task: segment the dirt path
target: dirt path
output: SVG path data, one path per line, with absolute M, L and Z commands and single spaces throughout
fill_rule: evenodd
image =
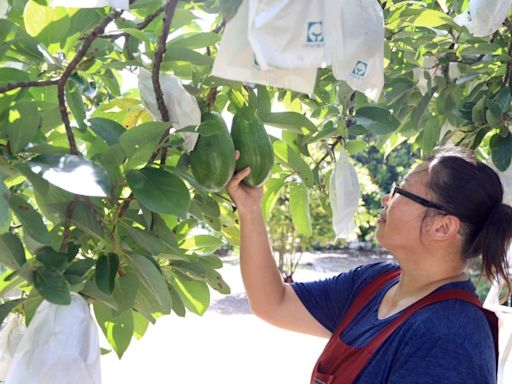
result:
M 206 383 L 219 384 L 259 384 L 263 383 L 274 384 L 282 383 L 307 384 L 316 359 L 321 352 L 327 340 L 282 330 L 267 324 L 250 313 L 236 260 L 232 258 L 226 260 L 222 273 L 233 293 L 228 296 L 212 293 L 211 305 L 206 314 L 201 317 L 189 313 L 185 319 L 172 315 L 159 319 L 156 325 L 151 326 L 141 341 L 134 340 L 121 361 L 112 353 L 102 357 L 103 384 L 137 383 L 154 384 L 173 383 L 202 384 Z M 298 281 L 308 281 L 327 277 L 361 264 L 383 260 L 385 256 L 365 256 L 356 258 L 337 255 L 323 255 L 319 257 L 304 255 L 302 262 L 307 266 L 297 271 L 294 278 Z M 107 346 L 106 341 L 101 344 Z

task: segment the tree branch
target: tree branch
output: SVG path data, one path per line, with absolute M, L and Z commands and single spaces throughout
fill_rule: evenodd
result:
M 329 146 L 329 149 L 325 155 L 317 162 L 317 166 L 318 166 L 329 156 L 333 153 L 336 146 L 340 143 L 344 142 L 344 138 L 342 136 L 338 136 L 334 142 Z
M 159 39 L 156 53 L 153 61 L 152 70 L 152 81 L 156 99 L 158 108 L 163 122 L 166 122 L 170 120 L 168 111 L 164 100 L 160 82 L 160 69 L 166 49 L 166 44 L 173 15 L 178 1 L 176 0 L 170 0 L 165 7 L 165 12 L 162 29 Z
M 41 87 L 58 84 L 59 80 L 60 79 L 56 79 L 52 80 L 34 81 L 11 83 L 9 83 L 1 88 L 0 86 L 0 94 L 3 93 L 7 92 L 14 89 L 20 88 Z
M 162 6 L 153 13 L 145 18 L 143 21 L 136 25 L 136 29 L 141 30 L 145 29 L 148 25 L 152 22 L 165 10 L 165 6 Z M 112 40 L 115 40 L 122 37 L 126 37 L 131 36 L 126 32 L 122 32 L 124 33 L 112 34 L 105 35 L 99 36 L 103 38 L 108 38 Z
M 141 30 L 144 29 L 155 19 L 165 10 L 165 6 L 162 6 L 152 14 L 146 17 L 141 23 L 137 24 L 137 29 Z
M 70 230 L 73 213 L 79 201 L 79 197 L 75 196 L 73 201 L 69 204 L 66 210 L 66 215 L 65 224 L 64 228 L 63 241 L 60 248 L 60 252 L 63 253 L 67 250 L 66 249 L 69 239 L 71 235 L 71 230 Z
M 175 10 L 177 6 L 178 0 L 171 0 L 166 4 L 162 28 L 152 68 L 152 81 L 158 108 L 161 115 L 162 121 L 166 122 L 170 121 L 169 112 L 165 104 L 160 82 L 160 69 L 162 61 L 166 51 L 166 44 L 169 33 L 171 23 Z M 161 150 L 161 164 L 164 165 L 167 157 L 167 147 L 163 146 Z M 159 143 L 163 143 L 167 140 L 168 132 L 165 131 Z
M 98 36 L 103 33 L 107 25 L 122 14 L 122 11 L 113 11 L 102 20 L 84 39 L 82 45 L 73 59 L 65 69 L 57 83 L 58 89 L 59 111 L 60 109 L 61 118 L 64 124 L 71 154 L 79 154 L 77 147 L 76 142 L 69 119 L 65 95 L 65 90 L 66 84 L 69 78 L 73 73 L 78 65 L 85 56 L 91 45 Z

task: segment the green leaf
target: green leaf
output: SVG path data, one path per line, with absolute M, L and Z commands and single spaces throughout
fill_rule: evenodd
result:
M 26 201 L 18 195 L 12 194 L 9 200 L 9 205 L 18 219 L 23 226 L 24 232 L 40 243 L 45 244 L 49 244 L 50 238 L 47 227 L 46 227 L 40 214 Z
M 427 113 L 429 104 L 437 88 L 433 88 L 423 96 L 419 104 L 414 108 L 411 116 L 411 120 L 414 127 L 421 127 L 424 123 L 425 118 L 431 115 Z
M 148 259 L 142 256 L 131 255 L 126 259 L 132 267 L 137 273 L 139 280 L 145 288 L 149 291 L 159 304 L 161 313 L 169 313 L 171 309 L 171 302 L 169 292 L 167 288 L 167 285 L 161 273 L 153 263 Z
M 200 250 L 206 253 L 211 253 L 220 248 L 223 244 L 222 240 L 215 236 L 207 235 L 197 235 L 186 238 L 184 242 L 179 246 L 190 251 L 195 251 Z
M 97 286 L 94 281 L 90 280 L 86 280 L 84 287 L 79 292 L 85 295 L 96 299 L 107 305 L 111 308 L 117 311 L 119 310 L 119 306 L 114 297 L 110 295 L 107 295 L 100 290 Z
M 71 302 L 71 298 L 68 286 L 66 281 L 62 274 L 58 270 L 53 267 L 40 266 L 35 269 L 32 274 L 32 278 L 34 283 L 34 286 L 42 297 L 52 303 L 62 305 L 69 305 Z
M 104 233 L 103 229 L 96 217 L 91 210 L 94 208 L 89 206 L 85 203 L 81 201 L 76 204 L 71 220 L 71 223 L 81 230 L 89 235 L 94 236 L 98 239 L 103 239 Z
M 489 43 L 478 43 L 473 45 L 464 47 L 458 52 L 459 54 L 464 56 L 469 55 L 479 55 L 492 54 L 502 48 L 499 44 Z
M 510 165 L 512 157 L 512 134 L 509 134 L 505 137 L 500 136 L 499 134 L 495 134 L 495 135 L 491 137 L 490 145 L 492 152 L 492 160 L 495 165 L 499 170 L 503 172 L 507 170 Z
M 308 165 L 297 152 L 296 152 L 288 145 L 282 141 L 274 141 L 273 146 L 274 152 L 276 157 L 281 164 L 285 165 L 293 170 L 298 174 L 308 187 L 313 187 L 314 183 L 314 177 L 312 172 Z
M 0 262 L 12 270 L 16 270 L 22 266 L 26 262 L 25 253 L 23 246 L 20 239 L 14 234 L 8 232 L 0 235 Z
M 182 47 L 190 49 L 196 49 L 208 47 L 213 46 L 221 40 L 219 34 L 212 32 L 200 32 L 198 33 L 189 34 L 185 35 L 181 35 L 170 41 L 167 45 L 169 47 Z
M 67 275 L 71 275 L 82 276 L 88 271 L 95 265 L 95 263 L 94 259 L 88 258 L 84 259 L 77 259 L 73 261 L 65 271 L 64 274 Z
M 119 358 L 121 358 L 128 347 L 131 341 L 134 330 L 134 324 L 131 310 L 127 310 L 122 312 L 113 312 L 111 308 L 96 300 L 93 305 L 96 319 L 99 325 L 111 346 L 112 346 Z
M 290 185 L 290 206 L 292 217 L 292 221 L 297 230 L 306 236 L 312 236 L 312 228 L 309 205 L 308 191 L 305 184 L 301 183 L 293 182 Z
M 103 167 L 80 156 L 72 155 L 45 154 L 36 157 L 28 162 L 30 169 L 52 184 L 66 191 L 76 194 L 86 196 L 91 196 L 106 197 L 110 195 L 110 191 L 111 185 L 109 176 Z
M 441 130 L 441 125 L 438 118 L 434 116 L 425 122 L 423 130 L 423 137 L 421 146 L 424 153 L 424 155 L 429 155 L 438 143 Z
M 354 155 L 364 150 L 368 145 L 368 143 L 362 140 L 350 140 L 345 143 L 345 147 L 350 154 Z
M 22 82 L 31 80 L 29 75 L 27 72 L 14 68 L 2 67 L 4 68 L 0 68 L 0 85 L 4 85 L 15 82 Z
M 101 291 L 109 296 L 113 293 L 115 285 L 115 280 L 119 267 L 119 256 L 113 252 L 108 254 L 104 254 L 99 256 L 96 263 L 95 280 L 96 284 Z
M 36 1 L 31 0 L 26 3 L 23 14 L 23 19 L 26 30 L 30 36 L 35 37 L 39 35 L 45 28 L 63 17 L 67 17 L 67 13 L 65 9 L 61 7 L 51 7 L 38 4 Z M 63 34 L 67 33 L 67 28 L 66 31 L 59 31 Z
M 186 48 L 178 46 L 169 46 L 166 51 L 165 61 L 182 61 L 188 64 L 211 67 L 213 63 L 213 59 L 205 54 L 202 54 L 191 49 Z
M 149 322 L 144 316 L 139 313 L 135 311 L 132 311 L 133 318 L 134 322 L 134 336 L 139 340 L 142 338 L 148 328 Z
M 243 0 L 220 0 L 219 2 L 220 10 L 223 15 L 225 20 L 228 21 L 233 18 L 236 14 L 239 7 L 242 1 Z
M 143 230 L 139 228 L 132 227 L 126 224 L 123 227 L 134 242 L 138 246 L 147 251 L 152 255 L 157 255 L 161 253 L 163 248 L 163 245 L 156 235 L 149 231 Z
M 439 11 L 431 9 L 426 9 L 420 13 L 418 17 L 414 20 L 413 25 L 416 26 L 433 28 L 438 27 L 442 25 L 447 24 L 455 28 L 459 28 L 459 26 L 455 23 L 451 17 Z
M 186 261 L 178 260 L 174 260 L 171 264 L 172 270 L 176 270 L 193 279 L 198 280 L 206 280 L 206 267 L 201 263 L 197 261 L 192 261 L 188 260 Z
M 123 28 L 119 31 L 127 33 L 133 37 L 144 42 L 148 44 L 152 43 L 151 42 L 149 38 L 150 35 L 145 33 L 142 31 L 138 29 L 134 28 Z
M 264 194 L 262 204 L 264 214 L 265 218 L 269 217 L 280 194 L 281 190 L 284 185 L 284 180 L 280 178 L 280 179 L 271 178 L 265 183 L 264 188 Z
M 160 139 L 166 131 L 170 129 L 170 123 L 154 122 L 142 124 L 125 131 L 119 138 L 119 142 L 123 149 L 127 158 L 133 156 L 134 152 L 141 148 L 147 144 L 152 144 L 155 149 Z
M 231 292 L 229 285 L 228 285 L 222 277 L 221 274 L 214 270 L 207 267 L 206 272 L 206 281 L 210 287 L 223 294 L 230 294 Z
M 305 116 L 297 112 L 275 112 L 261 117 L 262 121 L 266 124 L 276 127 L 281 128 L 299 133 L 302 133 L 302 128 L 304 128 L 311 132 L 316 132 L 316 125 L 310 120 Z
M 6 130 L 9 140 L 9 145 L 13 153 L 17 153 L 24 149 L 35 137 L 41 123 L 41 116 L 36 106 L 32 103 L 25 101 L 20 101 L 10 108 L 10 115 L 9 122 L 7 125 Z
M 127 173 L 127 181 L 129 186 L 140 203 L 149 209 L 157 213 L 168 214 L 184 217 L 187 213 L 190 202 L 190 197 L 188 189 L 182 180 L 178 177 L 164 170 L 157 168 L 146 167 L 140 170 L 132 170 Z
M 0 305 L 0 324 L 2 324 L 5 319 L 12 310 L 26 299 L 15 299 L 6 302 Z
M 86 117 L 86 113 L 85 108 L 82 97 L 80 91 L 77 86 L 71 87 L 68 85 L 66 88 L 66 99 L 73 116 L 76 122 L 81 129 L 86 129 L 87 127 L 85 123 Z
M 177 273 L 173 275 L 171 282 L 176 289 L 186 308 L 192 312 L 201 315 L 206 311 L 210 302 L 210 295 L 208 287 L 205 282 L 189 278 L 181 274 Z
M 58 270 L 61 270 L 67 264 L 68 260 L 67 255 L 56 251 L 50 247 L 44 247 L 38 251 L 36 256 L 37 260 L 44 264 L 47 267 L 52 267 Z
M 111 146 L 119 143 L 120 136 L 127 131 L 123 126 L 116 121 L 104 118 L 93 118 L 89 120 L 90 124 L 90 128 L 99 136 L 105 140 Z
M 10 218 L 9 207 L 8 202 L 10 198 L 10 192 L 6 187 L 3 181 L 1 181 L 0 182 L 0 228 L 2 228 L 8 224 Z M 1 176 L 0 175 L 0 180 L 1 180 Z
M 356 124 L 361 125 L 371 133 L 378 135 L 384 135 L 395 131 L 400 125 L 400 121 L 393 116 L 387 109 L 375 106 L 366 106 L 358 109 L 355 118 Z
M 123 311 L 132 308 L 134 304 L 136 295 L 138 290 L 139 282 L 136 273 L 128 269 L 123 276 L 119 276 L 116 280 L 113 295 L 119 307 L 119 311 Z

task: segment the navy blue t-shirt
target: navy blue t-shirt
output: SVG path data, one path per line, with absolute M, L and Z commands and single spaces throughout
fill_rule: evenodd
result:
M 362 371 L 355 383 L 360 384 L 396 383 L 419 384 L 466 384 L 470 383 L 481 384 L 496 383 L 496 369 L 494 345 L 490 328 L 483 312 L 473 304 L 460 300 L 447 300 L 426 307 L 416 312 L 393 333 L 376 352 L 368 364 Z M 294 283 L 292 287 L 309 312 L 327 329 L 334 332 L 348 308 L 362 288 L 377 276 L 399 266 L 393 263 L 377 263 L 362 266 L 328 279 L 305 283 Z M 385 293 L 398 282 L 398 278 L 386 285 L 376 294 L 353 320 L 340 337 L 345 343 L 356 348 L 364 346 L 398 316 L 401 312 L 382 320 L 378 319 L 378 309 Z M 469 281 L 448 283 L 437 289 L 459 288 L 474 293 L 476 287 Z

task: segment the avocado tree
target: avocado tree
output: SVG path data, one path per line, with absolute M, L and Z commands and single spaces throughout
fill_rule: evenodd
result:
M 512 154 L 512 137 L 510 133 L 512 25 L 508 21 L 491 36 L 476 38 L 452 19 L 469 5 L 464 0 L 415 2 L 392 0 L 382 2 L 386 24 L 385 49 L 385 87 L 378 102 L 373 102 L 336 79 L 329 68 L 318 69 L 314 94 L 308 95 L 277 88 L 250 85 L 210 76 L 225 23 L 235 14 L 241 0 L 168 1 L 160 0 L 134 0 L 126 11 L 107 8 L 85 9 L 51 7 L 48 0 L 4 0 L 0 4 L 0 262 L 8 269 L 0 276 L 0 321 L 12 310 L 24 313 L 28 323 L 42 299 L 64 305 L 70 302 L 70 292 L 78 292 L 92 301 L 97 320 L 119 357 L 126 350 L 133 335 L 141 336 L 150 322 L 171 311 L 183 317 L 187 311 L 201 314 L 208 308 L 210 287 L 226 294 L 229 290 L 218 271 L 223 264 L 214 251 L 227 242 L 238 245 L 237 213 L 224 191 L 210 192 L 194 178 L 183 138 L 176 133 L 165 105 L 160 79 L 167 72 L 181 79 L 203 112 L 234 114 L 249 107 L 265 125 L 281 129 L 272 142 L 275 160 L 272 177 L 265 184 L 264 211 L 271 212 L 280 196 L 289 195 L 295 229 L 307 235 L 312 231 L 308 193 L 325 193 L 335 152 L 343 145 L 350 154 L 364 156 L 368 148 L 378 147 L 383 157 L 405 141 L 418 156 L 428 155 L 437 144 L 451 142 L 477 149 L 480 156 L 490 157 L 499 170 L 508 168 Z M 142 103 L 139 89 L 125 80 L 144 68 L 150 72 L 159 115 L 156 119 Z M 188 129 L 206 136 L 217 128 L 209 123 Z

